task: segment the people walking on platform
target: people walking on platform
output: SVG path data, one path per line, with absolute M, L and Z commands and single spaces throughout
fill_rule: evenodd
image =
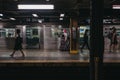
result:
M 109 52 L 111 52 L 112 42 L 112 37 L 113 33 L 112 29 L 114 28 L 110 28 L 109 31 L 108 35 L 107 36 L 110 41 L 109 50 Z
M 14 57 L 15 52 L 19 50 L 20 50 L 21 54 L 22 52 L 22 57 L 26 56 L 25 55 L 23 51 L 22 50 L 22 39 L 20 35 L 20 29 L 17 29 L 16 31 L 17 35 L 15 36 L 17 36 L 15 40 L 14 50 L 12 54 L 9 56 Z
M 86 29 L 84 35 L 84 40 L 83 38 L 84 42 L 81 48 L 81 52 L 83 52 L 83 49 L 86 45 L 89 51 L 90 49 L 88 42 L 88 29 Z

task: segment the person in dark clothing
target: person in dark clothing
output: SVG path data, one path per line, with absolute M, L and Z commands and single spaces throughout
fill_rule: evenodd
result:
M 88 29 L 85 30 L 84 38 L 84 42 L 81 48 L 81 52 L 83 52 L 84 45 L 85 47 L 86 45 L 89 50 L 90 48 L 88 42 Z
M 116 52 L 116 48 L 118 43 L 117 39 L 116 28 L 113 28 L 113 33 L 111 42 L 113 42 L 111 44 L 113 48 L 113 52 Z
M 60 49 L 61 51 L 65 51 L 65 41 L 66 43 L 65 38 L 64 34 L 62 34 L 61 39 Z
M 15 40 L 15 43 L 14 50 L 12 54 L 9 56 L 13 57 L 16 51 L 20 50 L 20 53 L 21 51 L 23 58 L 25 56 L 24 52 L 22 50 L 22 38 L 20 36 L 20 30 L 18 29 L 16 30 L 17 36 Z
M 113 31 L 111 30 L 114 28 L 110 28 L 110 30 L 107 36 L 110 41 L 109 50 L 109 52 L 111 52 L 112 42 Z

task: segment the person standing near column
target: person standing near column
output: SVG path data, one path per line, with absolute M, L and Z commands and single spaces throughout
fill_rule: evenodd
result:
M 64 28 L 63 32 L 64 38 L 65 36 L 65 42 L 67 40 L 68 34 L 67 36 L 67 32 Z
M 21 54 L 22 52 L 22 57 L 25 57 L 25 55 L 23 51 L 22 50 L 22 39 L 20 35 L 20 29 L 17 29 L 16 31 L 17 35 L 15 36 L 17 36 L 15 40 L 15 44 L 13 53 L 9 56 L 14 57 L 15 52 L 19 50 L 20 50 Z

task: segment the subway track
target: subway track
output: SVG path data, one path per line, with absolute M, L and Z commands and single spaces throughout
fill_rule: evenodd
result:
M 19 57 L 19 54 L 16 54 L 17 57 L 13 58 L 12 59 L 9 55 L 11 51 L 1 51 L 0 56 L 1 54 L 0 61 L 0 75 L 2 80 L 6 80 L 10 79 L 15 80 L 88 80 L 90 79 L 89 75 L 90 71 L 89 64 L 89 57 L 84 52 L 81 56 L 81 53 L 77 55 L 72 55 L 68 53 L 64 52 L 65 53 L 58 52 L 58 54 L 55 53 L 57 52 L 51 52 L 47 51 L 43 53 L 38 51 L 25 51 L 27 55 L 25 58 Z M 104 56 L 103 73 L 103 80 L 120 80 L 120 74 L 119 76 L 120 70 L 120 57 L 119 53 L 114 54 L 112 53 L 105 53 Z M 34 57 L 31 57 L 32 56 Z M 41 57 L 42 56 L 44 57 Z
M 7 80 L 6 79 L 8 78 L 14 80 L 66 80 L 64 79 L 69 80 L 87 80 L 91 79 L 89 77 L 90 70 L 89 67 L 89 63 L 83 62 L 84 63 L 78 62 L 63 62 L 65 63 L 61 62 L 56 63 L 52 62 L 54 63 L 1 63 L 0 65 L 0 69 L 1 79 Z M 104 63 L 103 68 L 103 80 L 120 80 L 120 74 L 119 76 L 120 70 L 120 63 Z

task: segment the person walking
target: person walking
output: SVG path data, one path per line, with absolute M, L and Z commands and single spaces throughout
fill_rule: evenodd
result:
M 118 42 L 117 39 L 116 28 L 113 28 L 113 33 L 111 42 L 113 43 L 111 44 L 113 49 L 113 52 L 116 52 Z
M 83 52 L 84 45 L 85 47 L 86 45 L 89 51 L 90 49 L 88 42 L 88 29 L 86 29 L 84 35 L 84 42 L 81 48 L 81 52 Z
M 25 57 L 25 55 L 23 51 L 22 50 L 22 39 L 20 35 L 20 29 L 17 29 L 16 31 L 17 35 L 15 36 L 17 36 L 15 40 L 14 50 L 12 54 L 9 56 L 14 57 L 15 52 L 19 50 L 20 50 L 21 54 L 22 52 L 22 57 Z
M 111 52 L 112 42 L 113 30 L 112 29 L 114 28 L 110 28 L 109 32 L 107 36 L 110 41 L 109 50 L 109 52 Z

